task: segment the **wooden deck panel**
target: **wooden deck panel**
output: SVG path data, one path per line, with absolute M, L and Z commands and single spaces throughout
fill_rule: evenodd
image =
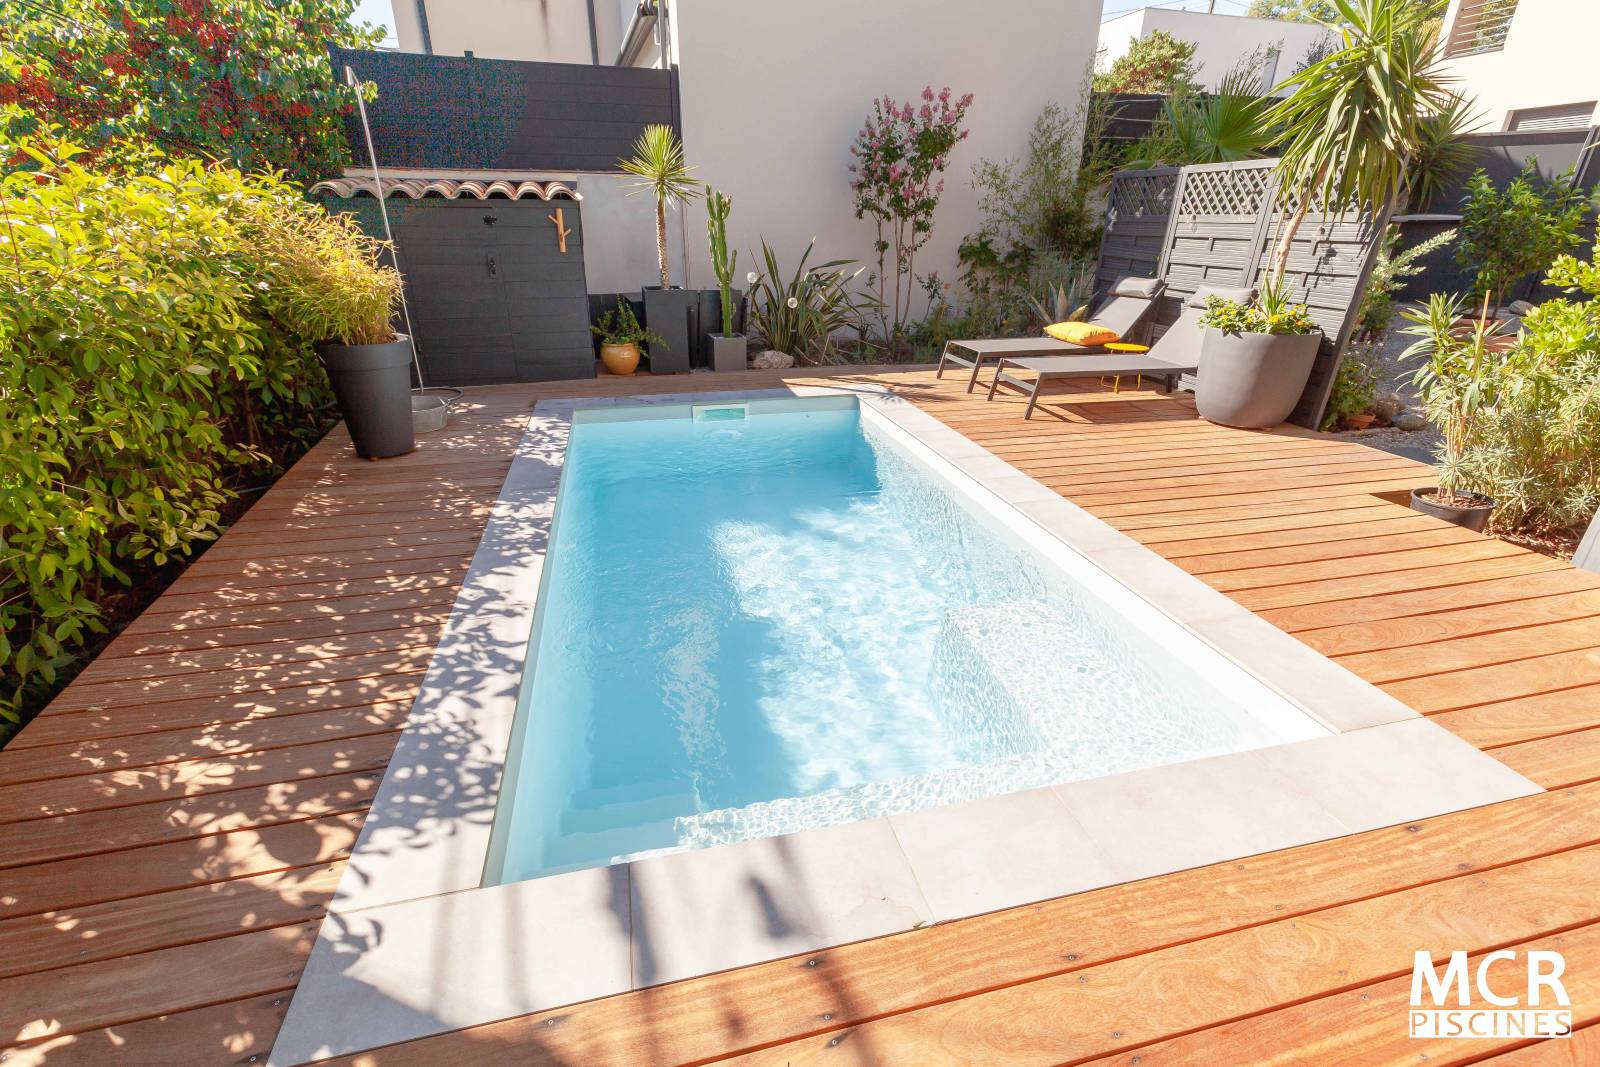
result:
M 1579 1024 L 1600 1020 L 1600 701 L 1600 578 L 1441 526 L 1374 494 L 1398 494 L 1426 477 L 1419 465 L 1294 430 L 1268 434 L 1205 425 L 1184 401 L 1082 385 L 1048 397 L 1028 423 L 1013 397 L 987 402 L 924 372 L 892 372 L 876 379 L 1285 628 L 1553 790 L 1541 796 L 1072 897 L 466 1031 L 365 1055 L 360 1063 L 700 1063 L 738 1057 L 761 1063 L 1217 1062 L 1409 1062 L 1567 1055 L 1460 1041 L 1425 1049 L 1403 1037 L 1411 950 L 1563 940 Z M 538 397 L 728 389 L 727 379 L 693 376 L 475 390 L 472 414 L 400 461 L 358 463 L 337 435 L 317 446 L 0 756 L 0 962 L 0 1041 L 14 1063 L 241 1063 L 269 1049 L 305 950 L 410 702 L 533 401 Z M 746 388 L 779 384 L 780 374 L 748 374 Z M 1568 1045 L 1593 1049 L 1597 1027 Z

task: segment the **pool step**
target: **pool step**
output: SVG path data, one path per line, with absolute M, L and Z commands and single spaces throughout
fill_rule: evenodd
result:
M 663 779 L 603 788 L 581 790 L 573 795 L 561 818 L 561 835 L 606 833 L 616 828 L 638 827 L 659 822 L 670 824 L 676 817 L 693 814 L 699 809 L 698 798 L 692 786 L 678 779 Z
M 678 844 L 676 820 L 670 818 L 649 823 L 625 825 L 591 832 L 566 833 L 547 843 L 543 863 L 544 868 L 578 867 L 607 864 L 621 857 L 655 849 L 668 848 Z

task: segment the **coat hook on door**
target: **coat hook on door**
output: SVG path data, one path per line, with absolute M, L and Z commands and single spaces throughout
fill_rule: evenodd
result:
M 564 226 L 564 209 L 557 207 L 553 214 L 546 217 L 556 226 L 559 252 L 564 255 L 567 251 L 567 237 L 573 232 Z

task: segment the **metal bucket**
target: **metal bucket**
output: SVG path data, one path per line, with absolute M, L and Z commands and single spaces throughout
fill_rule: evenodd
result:
M 411 394 L 412 423 L 414 433 L 425 433 L 439 430 L 447 426 L 450 403 L 462 395 L 461 389 L 435 387 L 415 390 Z

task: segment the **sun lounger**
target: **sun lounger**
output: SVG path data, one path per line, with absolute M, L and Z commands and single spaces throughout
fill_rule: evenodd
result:
M 988 396 L 991 400 L 1002 382 L 1029 394 L 1024 418 L 1031 418 L 1041 388 L 1046 381 L 1074 378 L 1141 375 L 1164 380 L 1168 393 L 1176 389 L 1180 375 L 1198 371 L 1203 328 L 1200 322 L 1208 298 L 1214 295 L 1247 302 L 1254 297 L 1254 289 L 1202 287 L 1187 299 L 1179 318 L 1146 353 L 1119 353 L 1107 355 L 1034 357 L 1024 356 L 1001 356 Z M 1031 380 L 1007 372 L 1008 368 L 1035 375 Z
M 948 362 L 972 369 L 966 391 L 973 391 L 981 366 L 1003 359 L 1026 356 L 1057 356 L 1103 352 L 1102 346 L 1074 344 L 1047 337 L 1031 338 L 951 340 L 944 347 L 936 373 L 939 378 Z M 1154 308 L 1165 286 L 1159 279 L 1124 277 L 1113 284 L 1105 301 L 1087 321 L 1113 331 L 1125 339 L 1136 330 Z

